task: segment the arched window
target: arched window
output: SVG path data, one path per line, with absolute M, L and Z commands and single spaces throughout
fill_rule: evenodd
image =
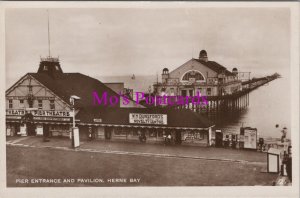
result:
M 199 71 L 191 70 L 193 71 L 189 71 L 184 74 L 182 78 L 182 81 L 205 81 L 204 77 Z

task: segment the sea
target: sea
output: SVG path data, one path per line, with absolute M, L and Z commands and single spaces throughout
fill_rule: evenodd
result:
M 226 122 L 216 125 L 215 129 L 219 129 L 226 133 L 239 133 L 241 127 L 250 127 L 257 128 L 258 134 L 259 137 L 270 138 L 280 138 L 282 134 L 281 131 L 285 126 L 287 129 L 287 138 L 291 139 L 291 86 L 290 79 L 287 75 L 272 81 L 249 93 L 249 106 L 237 117 L 231 119 L 227 119 Z M 124 82 L 125 88 L 130 88 L 136 91 L 148 92 L 152 89 L 151 87 L 157 80 L 157 76 L 130 75 L 125 76 L 98 76 L 96 78 L 103 82 Z

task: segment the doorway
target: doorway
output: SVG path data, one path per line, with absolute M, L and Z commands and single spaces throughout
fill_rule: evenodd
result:
M 216 132 L 215 135 L 215 146 L 218 147 L 222 147 L 223 145 L 223 133 L 221 132 Z
M 181 137 L 181 131 L 175 131 L 175 144 L 176 144 L 180 145 L 182 142 L 182 138 L 181 140 L 182 135 Z
M 35 130 L 35 126 L 32 122 L 28 122 L 26 123 L 27 135 L 30 136 L 35 136 L 36 134 Z
M 112 129 L 111 127 L 105 127 L 104 132 L 105 138 L 106 140 L 110 140 L 111 139 Z

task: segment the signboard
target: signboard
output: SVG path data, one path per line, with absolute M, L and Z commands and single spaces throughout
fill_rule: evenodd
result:
M 11 136 L 11 128 L 7 128 L 6 132 L 6 136 Z
M 37 125 L 36 131 L 36 135 L 43 135 L 43 126 L 41 125 Z
M 102 121 L 102 119 L 100 118 L 98 119 L 94 118 L 93 121 L 96 122 L 101 123 Z
M 26 130 L 26 125 L 22 126 L 20 126 L 20 132 L 21 136 L 26 136 L 27 135 Z
M 167 115 L 165 114 L 148 114 L 134 113 L 130 113 L 129 116 L 129 123 L 136 124 L 150 124 L 163 125 L 167 125 Z
M 73 130 L 73 135 L 74 147 L 79 147 L 80 146 L 79 135 L 79 129 L 76 127 L 74 127 Z
M 46 110 L 26 110 L 28 111 L 21 109 L 7 109 L 6 111 L 6 115 L 21 116 L 27 114 L 25 113 L 30 113 L 34 116 L 47 116 L 64 117 L 71 117 L 71 115 L 69 111 L 64 111 Z
M 244 128 L 244 148 L 255 149 L 257 149 L 257 129 L 251 128 Z
M 57 121 L 70 122 L 71 120 L 71 118 L 67 117 L 49 117 L 37 116 L 32 118 L 35 120 L 40 121 Z M 23 117 L 19 116 L 6 116 L 6 119 L 17 119 L 19 120 Z M 75 120 L 78 121 L 80 120 Z
M 55 117 L 35 117 L 32 119 L 37 120 L 44 121 L 42 120 L 51 121 L 65 121 L 67 122 L 71 121 L 71 118 L 67 118 Z

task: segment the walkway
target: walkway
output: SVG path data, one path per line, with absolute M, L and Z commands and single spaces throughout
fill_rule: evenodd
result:
M 227 161 L 241 163 L 247 163 L 259 165 L 266 167 L 267 159 L 267 154 L 254 151 L 233 149 L 229 149 L 209 147 L 184 146 L 180 146 L 170 145 L 166 146 L 161 144 L 149 144 L 126 142 L 118 142 L 95 140 L 91 141 L 87 141 L 81 142 L 81 146 L 75 149 L 71 148 L 71 141 L 66 138 L 51 138 L 49 142 L 43 142 L 42 137 L 8 137 L 6 145 L 19 146 L 32 147 L 45 148 L 60 149 L 72 151 L 93 152 L 114 154 L 125 155 L 135 155 L 159 157 L 186 158 L 208 160 L 212 160 Z

